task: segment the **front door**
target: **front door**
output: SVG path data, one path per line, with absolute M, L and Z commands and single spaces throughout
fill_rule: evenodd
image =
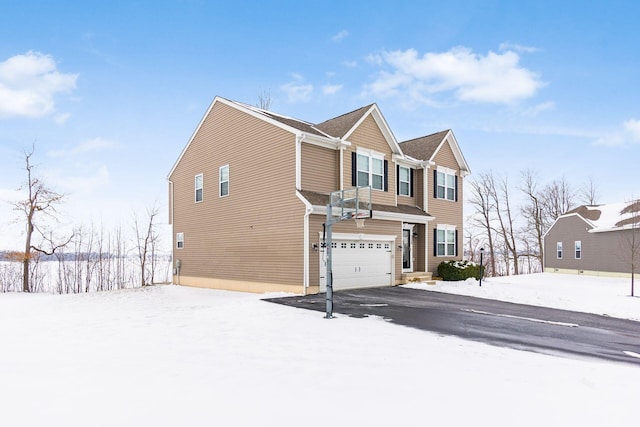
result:
M 402 229 L 403 241 L 402 247 L 403 247 L 402 255 L 403 271 L 406 272 L 413 272 L 412 263 L 412 229 Z

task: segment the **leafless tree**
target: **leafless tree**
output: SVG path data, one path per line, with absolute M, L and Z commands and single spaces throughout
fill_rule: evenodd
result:
M 141 278 L 141 286 L 153 284 L 156 264 L 156 251 L 159 235 L 156 229 L 156 219 L 159 213 L 159 209 L 155 203 L 153 207 L 147 210 L 147 223 L 143 226 L 137 216 L 134 216 L 134 229 L 136 241 L 136 248 L 138 259 L 140 264 Z
M 592 177 L 590 176 L 587 182 L 582 185 L 579 190 L 579 197 L 580 203 L 592 206 L 598 204 L 600 196 L 598 192 L 598 188 Z
M 635 276 L 635 272 L 640 262 L 640 199 L 636 199 L 632 198 L 632 201 L 622 210 L 621 214 L 629 213 L 630 217 L 616 224 L 624 228 L 621 232 L 620 246 L 621 250 L 622 258 L 630 268 L 631 278 L 631 297 L 635 296 L 634 286 Z
M 61 248 L 68 244 L 71 238 L 58 240 L 54 238 L 52 233 L 48 232 L 39 220 L 44 216 L 57 221 L 56 206 L 62 203 L 65 196 L 52 190 L 39 178 L 35 176 L 35 167 L 32 163 L 32 157 L 36 149 L 33 145 L 31 151 L 24 153 L 25 167 L 27 178 L 20 190 L 27 192 L 27 198 L 14 203 L 14 210 L 21 212 L 21 221 L 24 220 L 26 231 L 24 250 L 21 262 L 23 267 L 22 288 L 23 292 L 29 292 L 33 290 L 30 284 L 30 268 L 32 259 L 36 253 L 51 255 Z M 34 244 L 34 233 L 40 237 L 43 243 L 38 245 Z
M 258 102 L 255 106 L 263 110 L 268 110 L 270 109 L 271 101 L 271 94 L 270 89 L 262 89 L 259 94 L 258 97 Z
M 524 240 L 528 248 L 527 253 L 529 256 L 535 256 L 538 260 L 541 269 L 543 269 L 544 249 L 543 237 L 547 230 L 545 226 L 543 215 L 543 210 L 541 200 L 545 196 L 539 192 L 537 185 L 537 180 L 535 174 L 532 170 L 528 169 L 522 173 L 522 186 L 520 189 L 526 198 L 521 208 L 521 213 L 526 222 L 523 235 L 525 236 Z M 527 237 L 532 238 L 535 242 L 535 251 L 529 242 Z
M 575 205 L 574 201 L 576 196 L 570 185 L 566 180 L 564 176 L 559 180 L 555 180 L 549 184 L 546 185 L 541 193 L 545 197 L 541 200 L 543 217 L 545 229 L 548 229 L 555 220 L 561 215 L 572 209 Z
M 492 173 L 481 173 L 476 180 L 470 182 L 472 191 L 470 201 L 471 204 L 474 208 L 474 213 L 472 217 L 472 222 L 483 230 L 485 234 L 488 246 L 488 258 L 487 263 L 490 267 L 491 272 L 487 272 L 487 274 L 496 275 L 495 256 L 494 231 L 492 226 L 493 214 L 495 207 L 492 197 L 492 189 L 494 185 Z
M 518 250 L 516 242 L 516 232 L 515 221 L 510 202 L 510 191 L 507 177 L 503 177 L 497 183 L 492 179 L 491 193 L 491 197 L 494 204 L 499 226 L 498 231 L 502 238 L 505 248 L 506 257 L 505 262 L 507 261 L 510 255 L 513 260 L 513 271 L 515 275 L 519 275 Z M 509 272 L 509 267 L 506 271 Z

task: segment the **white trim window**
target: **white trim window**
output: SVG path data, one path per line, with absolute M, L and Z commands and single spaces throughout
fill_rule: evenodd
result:
M 563 243 L 561 242 L 557 242 L 556 255 L 557 253 L 557 259 L 562 259 L 563 257 Z
M 455 171 L 443 168 L 438 168 L 436 172 L 436 192 L 435 197 L 439 199 L 443 199 L 453 201 L 457 200 L 457 187 L 456 183 L 457 181 Z
M 398 193 L 400 195 L 406 196 L 410 196 L 411 190 L 410 191 L 411 185 L 411 172 L 409 168 L 400 166 L 398 168 L 398 178 L 399 182 Z
M 581 259 L 582 252 L 581 247 L 581 241 L 575 241 L 574 247 L 575 249 L 575 259 Z
M 376 153 L 363 151 L 364 152 L 358 151 L 355 157 L 356 161 L 356 179 L 355 186 L 370 186 L 374 189 L 386 191 L 385 166 L 384 156 Z
M 219 191 L 220 197 L 228 196 L 229 192 L 229 165 L 226 165 L 219 168 Z
M 195 190 L 195 202 L 198 203 L 203 201 L 203 174 L 199 174 L 195 176 L 194 184 Z
M 438 225 L 436 231 L 436 256 L 456 256 L 456 231 L 455 226 L 445 225 Z
M 184 233 L 176 233 L 176 248 L 179 249 L 183 249 L 184 247 Z

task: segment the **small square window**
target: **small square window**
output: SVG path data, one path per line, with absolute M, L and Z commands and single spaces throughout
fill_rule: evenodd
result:
M 346 249 L 347 247 L 347 243 L 341 243 L 341 247 L 342 249 Z
M 350 247 L 351 249 L 355 249 L 356 247 L 356 243 L 352 242 L 351 244 L 350 242 Z
M 365 248 L 365 244 L 364 243 L 360 243 L 359 246 L 360 249 L 364 249 Z

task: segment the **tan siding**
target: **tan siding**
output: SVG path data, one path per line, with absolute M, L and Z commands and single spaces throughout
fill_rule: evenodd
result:
M 396 182 L 395 163 L 391 161 L 392 151 L 373 118 L 369 115 L 358 128 L 353 132 L 349 138 L 352 145 L 344 154 L 345 167 L 344 168 L 344 185 L 346 189 L 352 186 L 352 152 L 357 151 L 357 147 L 374 150 L 385 155 L 385 160 L 387 160 L 389 169 L 388 186 L 389 191 L 373 190 L 372 195 L 373 202 L 381 204 L 392 205 L 396 205 Z
M 321 147 L 303 142 L 301 146 L 301 185 L 303 190 L 313 191 L 326 194 L 339 189 L 339 151 Z
M 223 279 L 250 282 L 280 283 L 284 285 L 303 285 L 303 258 L 302 254 L 304 206 L 295 195 L 295 139 L 294 135 L 221 103 L 216 103 L 170 178 L 174 183 L 174 233 L 185 233 L 185 248 L 174 250 L 174 257 L 182 262 L 181 275 L 194 278 Z M 219 167 L 229 164 L 230 171 L 229 196 L 220 198 L 218 187 Z M 204 173 L 204 200 L 200 203 L 194 203 L 194 175 Z
M 428 234 L 427 247 L 429 256 L 428 259 L 428 270 L 436 275 L 438 265 L 443 261 L 454 259 L 462 259 L 464 247 L 463 244 L 464 233 L 463 228 L 463 207 L 464 181 L 460 174 L 460 169 L 449 143 L 445 142 L 434 158 L 435 166 L 428 170 L 427 182 L 428 186 L 426 193 L 428 200 L 428 212 L 435 218 L 428 226 Z M 434 198 L 433 183 L 433 172 L 439 165 L 456 171 L 458 183 L 458 202 Z M 434 230 L 438 224 L 443 224 L 454 225 L 458 231 L 458 257 L 439 257 L 435 255 L 434 248 Z
M 355 221 L 344 221 L 334 225 L 333 230 L 334 233 L 366 234 L 383 235 L 390 235 L 397 236 L 393 250 L 395 255 L 394 261 L 395 269 L 395 278 L 400 279 L 402 271 L 402 261 L 401 250 L 397 249 L 402 240 L 402 223 L 397 221 L 387 221 L 371 219 L 365 220 L 365 229 L 360 229 L 356 227 Z M 320 244 L 319 232 L 322 233 L 323 229 L 322 225 L 326 219 L 324 215 L 311 215 L 309 223 L 310 240 L 310 244 Z M 309 256 L 309 261 L 310 269 L 309 280 L 310 286 L 319 286 L 319 252 L 311 250 Z

